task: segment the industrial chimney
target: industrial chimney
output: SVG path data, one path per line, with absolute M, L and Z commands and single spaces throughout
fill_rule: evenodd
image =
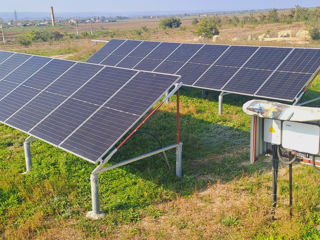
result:
M 55 24 L 55 20 L 53 6 L 51 6 L 50 10 L 51 8 L 51 19 L 52 25 L 54 28 Z

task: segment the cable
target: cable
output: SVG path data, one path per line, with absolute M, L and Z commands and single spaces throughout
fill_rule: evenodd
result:
M 281 154 L 280 149 L 281 151 L 280 147 L 281 149 L 280 145 L 278 146 L 277 147 L 277 152 L 279 160 L 283 163 L 287 165 L 293 164 L 296 160 L 297 158 L 297 154 L 296 151 L 294 157 L 290 160 L 288 161 L 284 160 Z

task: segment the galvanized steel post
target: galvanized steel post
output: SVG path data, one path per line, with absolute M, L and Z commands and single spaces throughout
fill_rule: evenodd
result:
M 34 142 L 33 136 L 32 138 L 31 136 L 27 138 L 24 143 L 25 163 L 26 161 L 26 172 L 23 173 L 25 174 L 29 172 L 31 172 L 32 166 L 32 162 L 31 149 L 30 145 L 33 140 Z
M 105 215 L 104 213 L 100 212 L 99 193 L 98 174 L 91 174 L 90 176 L 91 188 L 92 206 L 92 211 L 88 212 L 86 216 L 89 218 L 96 220 L 99 219 L 103 218 Z

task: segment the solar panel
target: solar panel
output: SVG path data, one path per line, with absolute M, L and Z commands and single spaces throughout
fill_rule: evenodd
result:
M 275 70 L 279 65 L 291 51 L 293 49 L 287 48 L 277 48 L 265 47 L 261 47 L 256 53 L 244 67 L 249 68 L 259 69 L 268 70 Z
M 128 128 L 128 126 L 132 126 L 137 120 L 138 116 L 115 110 L 112 109 L 102 108 L 91 118 L 77 131 L 60 146 L 63 148 L 75 152 L 88 159 L 97 159 L 119 139 Z
M 39 91 L 38 90 L 23 86 L 20 86 L 3 99 L 0 102 L 0 121 L 3 122 L 19 109 L 22 106 L 27 102 L 33 98 Z
M 89 159 L 98 159 L 104 155 L 113 146 L 115 142 L 119 140 L 150 108 L 154 104 L 158 101 L 165 91 L 168 90 L 177 79 L 177 76 L 161 75 L 152 73 L 140 72 L 133 77 L 130 82 L 126 85 L 103 106 L 87 121 L 64 141 L 60 146 L 63 148 L 81 152 L 81 155 Z M 82 135 L 81 139 L 78 138 Z
M 0 81 L 0 99 L 1 99 L 9 93 L 18 86 L 17 84 L 5 81 Z
M 0 80 L 0 121 L 8 125 L 23 131 L 30 135 L 56 146 L 92 162 L 96 162 L 100 156 L 104 154 L 110 146 L 114 145 L 152 106 L 177 80 L 178 76 L 172 75 L 142 72 L 134 70 L 103 66 L 89 63 L 79 63 L 71 61 L 61 60 L 21 54 L 14 54 L 0 65 L 0 72 L 7 73 L 4 79 Z M 74 136 L 79 136 L 82 131 L 89 132 L 88 136 L 83 137 L 83 141 L 74 142 Z M 144 51 L 138 50 L 132 56 L 138 57 Z M 136 99 L 133 101 L 121 101 L 116 99 Z M 77 148 L 78 144 L 88 144 L 84 147 Z M 123 110 L 129 108 L 129 113 Z
M 18 67 L 31 57 L 30 55 L 20 54 L 16 53 L 1 64 L 0 73 L 0 80 L 4 78 L 5 76 L 9 74 Z
M 42 92 L 39 96 L 32 100 L 28 103 L 19 111 L 11 116 L 5 123 L 9 125 L 13 126 L 27 132 L 43 119 L 47 115 L 59 105 L 67 98 L 56 94 L 52 94 L 47 92 Z
M 0 64 L 9 58 L 9 57 L 13 55 L 13 53 L 8 52 L 0 51 Z
M 111 97 L 114 93 L 130 80 L 137 72 L 123 69 L 120 70 L 111 67 L 107 67 L 98 74 L 87 84 L 76 93 L 73 98 L 99 105 L 103 104 L 107 99 Z
M 125 58 L 120 61 L 117 66 L 119 67 L 132 68 L 136 65 L 145 57 L 155 48 L 161 43 L 157 42 L 150 42 L 147 41 L 143 42 L 132 52 Z
M 37 71 L 51 60 L 50 58 L 41 57 L 35 56 L 34 56 L 24 63 L 13 72 L 5 77 L 4 80 L 11 82 L 13 82 L 19 84 L 23 82 Z
M 319 68 L 320 56 L 320 49 L 295 49 L 292 53 L 279 69 L 279 70 L 283 71 L 303 73 L 313 73 Z
M 134 69 L 150 71 L 154 70 L 158 65 L 178 48 L 181 44 L 175 43 L 162 43 L 155 49 L 145 58 L 136 66 L 135 65 Z
M 155 69 L 156 72 L 171 73 L 171 74 L 175 73 L 192 57 L 198 52 L 203 45 L 197 44 L 183 44 L 175 50 L 166 60 Z
M 73 99 L 69 99 L 64 103 L 56 110 L 41 122 L 33 128 L 30 132 L 33 135 L 40 137 L 40 138 L 56 145 L 57 145 L 61 142 L 75 129 L 93 113 L 98 107 L 98 106 L 77 100 Z
M 142 42 L 141 41 L 137 41 L 131 40 L 133 41 L 126 41 L 113 52 L 112 53 L 112 54 L 105 58 L 101 63 L 102 64 L 113 66 L 114 66 L 118 63 L 125 57 L 139 46 Z
M 255 52 L 258 48 L 258 47 L 235 46 L 234 46 L 230 46 L 232 47 L 217 61 L 216 65 L 227 66 L 237 67 L 241 67 Z
M 66 96 L 69 96 L 87 81 L 92 77 L 100 70 L 102 69 L 102 66 L 95 65 L 91 64 L 80 63 L 76 63 L 75 65 L 66 72 L 58 79 L 54 81 L 52 85 L 48 87 L 46 91 Z
M 258 89 L 267 79 L 272 73 L 273 72 L 268 70 L 246 69 L 241 69 L 228 83 L 222 90 L 224 91 L 233 92 L 244 94 L 253 95 Z
M 119 66 L 136 69 L 182 75 L 180 80 L 184 85 L 194 87 L 247 95 L 255 95 L 267 83 L 272 80 L 272 82 L 283 81 L 282 75 L 277 74 L 273 75 L 277 71 L 312 74 L 317 70 L 320 65 L 320 49 L 300 49 L 273 47 L 239 46 L 215 45 L 189 44 L 185 44 L 161 42 L 162 43 L 154 42 L 158 46 L 152 49 L 141 44 L 135 50 L 128 52 L 126 57 L 120 61 Z M 296 88 L 297 93 L 289 96 L 297 96 L 309 80 L 305 75 L 301 75 L 302 82 L 301 89 Z M 109 59 L 109 64 L 114 65 L 121 59 L 120 55 L 118 60 L 117 57 Z M 131 56 L 138 49 L 146 56 L 135 57 Z M 283 93 L 283 98 L 278 97 L 276 98 L 288 101 L 292 101 L 295 99 L 288 99 L 289 94 Z M 133 40 L 126 40 L 127 45 Z M 268 94 L 264 97 L 271 97 Z M 121 54 L 125 54 L 124 50 Z
M 312 74 L 295 73 L 287 72 L 283 72 L 277 71 L 266 83 L 257 93 L 256 96 L 266 97 L 276 99 L 283 99 L 288 100 L 295 99 L 295 97 L 299 94 L 300 90 L 304 87 L 307 81 L 311 78 Z
M 107 103 L 103 106 L 126 112 L 139 115 L 146 111 L 147 107 L 154 104 L 155 99 L 157 99 L 169 88 L 176 77 L 168 75 L 162 75 L 160 76 L 157 74 L 145 72 L 140 72 L 125 86 Z M 143 98 L 140 96 L 144 96 Z
M 220 90 L 227 82 L 239 69 L 239 68 L 232 67 L 218 66 L 212 66 L 193 86 L 207 89 Z
M 26 82 L 23 83 L 23 85 L 41 90 L 43 89 L 55 80 L 65 72 L 72 66 L 76 63 L 69 61 L 54 59 L 51 61 L 41 69 L 35 74 L 29 78 Z
M 97 64 L 104 60 L 104 59 L 123 43 L 126 40 L 113 39 L 109 41 L 108 44 L 104 45 L 99 51 L 90 58 L 87 62 L 92 63 L 97 63 Z

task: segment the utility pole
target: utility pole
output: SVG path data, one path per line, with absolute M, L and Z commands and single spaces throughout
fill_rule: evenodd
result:
M 18 20 L 17 13 L 15 9 L 14 12 L 14 19 L 16 23 Z
M 92 20 L 90 20 L 91 34 L 92 35 L 93 35 L 93 31 Z
M 78 22 L 76 18 L 75 22 L 76 28 L 76 35 L 78 36 L 79 35 Z
M 4 34 L 3 26 L 1 23 L 2 36 L 2 40 L 5 45 L 6 41 Z

